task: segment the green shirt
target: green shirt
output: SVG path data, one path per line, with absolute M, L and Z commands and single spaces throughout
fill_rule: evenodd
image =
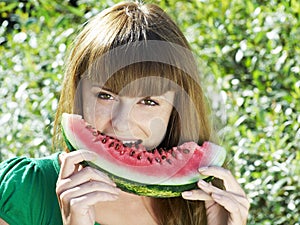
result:
M 22 157 L 16 157 L 5 161 L 0 164 L 0 217 L 10 225 L 63 225 L 61 215 L 60 209 L 55 190 L 60 168 L 58 157 L 59 153 L 51 155 L 52 156 L 37 159 Z M 97 222 L 95 225 L 99 225 Z
M 48 157 L 37 159 L 32 159 L 24 157 L 16 157 L 3 162 L 0 165 L 0 218 L 1 218 L 11 225 L 63 225 L 60 210 L 55 190 L 57 180 L 60 167 L 58 161 L 58 157 L 59 153 L 57 153 Z

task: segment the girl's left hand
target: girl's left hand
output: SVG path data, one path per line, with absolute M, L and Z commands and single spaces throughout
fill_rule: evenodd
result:
M 248 213 L 250 205 L 245 193 L 236 180 L 230 171 L 225 169 L 221 167 L 207 167 L 205 168 L 200 168 L 199 171 L 202 175 L 213 176 L 222 180 L 224 184 L 225 190 L 220 189 L 202 180 L 199 180 L 198 185 L 199 189 L 183 192 L 182 195 L 183 198 L 189 200 L 200 200 L 205 201 L 206 212 L 207 216 L 207 225 L 246 225 L 247 221 Z

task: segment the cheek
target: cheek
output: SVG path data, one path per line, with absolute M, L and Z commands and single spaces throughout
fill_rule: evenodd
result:
M 143 130 L 147 131 L 147 133 L 151 133 L 151 136 L 159 136 L 164 135 L 165 131 L 166 131 L 169 119 L 169 115 L 168 113 L 166 114 L 159 112 L 141 112 L 141 111 L 138 113 L 133 113 L 132 116 L 137 124 L 139 124 L 139 126 L 143 128 Z
M 144 144 L 146 147 L 151 149 L 154 148 L 160 144 L 165 136 L 167 128 L 167 124 L 165 120 L 160 117 L 155 117 L 147 121 L 147 127 L 144 127 L 144 130 L 147 130 L 147 137 L 144 141 Z
M 102 131 L 104 130 L 111 119 L 111 108 L 109 107 L 103 107 L 102 105 L 94 103 L 87 105 L 84 109 L 84 117 L 86 121 L 94 126 L 99 130 Z
M 149 119 L 148 127 L 151 132 L 152 132 L 152 136 L 154 137 L 158 136 L 160 137 L 164 135 L 166 131 L 167 127 L 167 124 L 165 120 L 159 117 L 160 118 L 154 118 L 150 120 Z

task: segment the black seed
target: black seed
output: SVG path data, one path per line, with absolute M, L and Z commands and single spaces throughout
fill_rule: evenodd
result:
M 115 147 L 116 150 L 119 150 L 120 146 L 118 142 Z
M 164 154 L 162 157 L 162 160 L 165 160 L 166 158 L 166 156 Z
M 162 154 L 164 150 L 161 148 L 159 148 L 158 151 L 160 155 Z
M 155 158 L 156 162 L 161 163 L 161 159 L 157 157 Z
M 147 157 L 147 159 L 152 165 L 152 159 L 149 157 Z
M 110 149 L 112 147 L 114 147 L 114 142 L 111 142 L 109 145 Z
M 125 151 L 123 149 L 121 152 L 120 150 L 120 155 L 124 155 L 125 153 Z
M 131 156 L 133 156 L 135 153 L 135 151 L 132 151 L 128 154 Z
M 141 160 L 142 159 L 142 155 L 140 153 L 137 157 L 138 160 Z
M 188 154 L 190 153 L 190 150 L 188 149 L 183 149 L 183 153 Z
M 106 137 L 102 139 L 102 143 L 106 143 L 107 141 Z

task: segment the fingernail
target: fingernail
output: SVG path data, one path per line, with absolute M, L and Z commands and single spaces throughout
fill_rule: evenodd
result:
M 182 195 L 185 197 L 189 197 L 193 195 L 193 192 L 191 191 L 184 191 L 186 192 L 182 192 Z
M 199 180 L 198 183 L 200 186 L 208 187 L 210 185 L 208 183 L 203 180 Z
M 201 167 L 199 168 L 198 169 L 198 170 L 200 173 L 205 171 L 209 168 L 207 167 Z

